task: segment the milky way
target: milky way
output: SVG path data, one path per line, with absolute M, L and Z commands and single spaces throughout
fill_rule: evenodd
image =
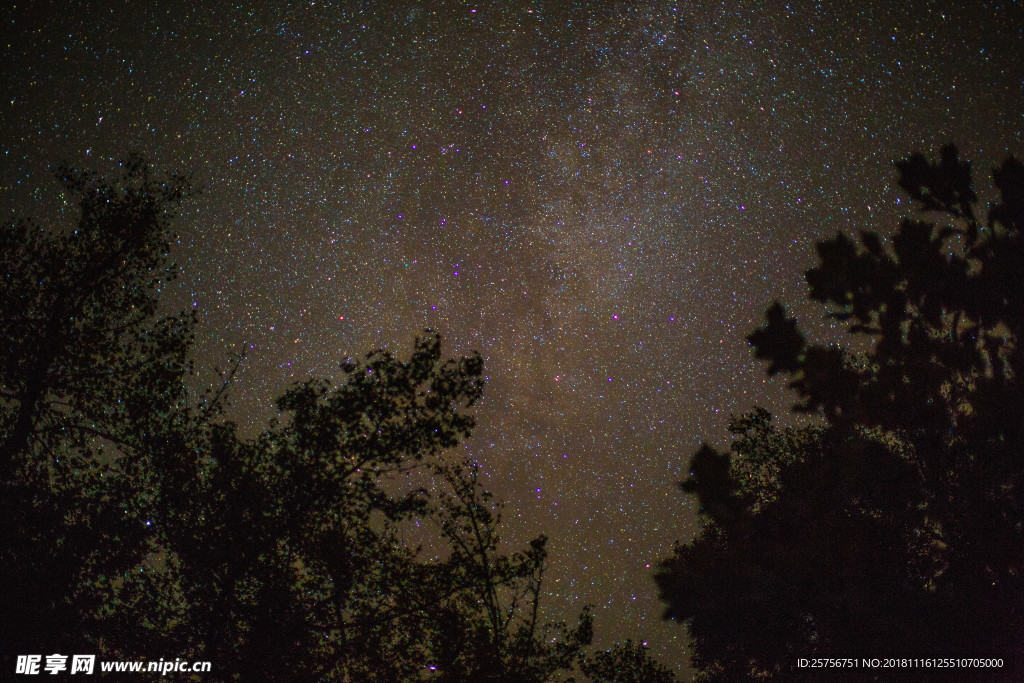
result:
M 488 382 L 476 436 L 464 449 L 487 469 L 487 485 L 507 502 L 505 538 L 516 546 L 542 531 L 552 538 L 549 615 L 569 619 L 586 603 L 595 604 L 599 642 L 646 639 L 662 662 L 684 662 L 684 629 L 663 621 L 650 576 L 657 561 L 696 532 L 695 510 L 676 487 L 699 441 L 723 442 L 728 417 L 759 403 L 784 414 L 789 400 L 781 383 L 767 380 L 744 342 L 774 297 L 795 305 L 818 335 L 830 329 L 802 299 L 802 271 L 814 263 L 814 242 L 839 230 L 891 229 L 909 209 L 894 189 L 892 160 L 954 140 L 986 188 L 988 169 L 1010 153 L 1024 156 L 1021 3 L 885 2 L 568 3 L 325 3 L 292 5 L 207 3 L 188 9 L 177 2 L 32 4 L 1 9 L 4 24 L 0 185 L 5 209 L 61 220 L 52 170 L 60 161 L 104 171 L 129 151 L 140 151 L 161 170 L 192 172 L 205 189 L 182 213 L 176 253 L 183 275 L 171 299 L 202 312 L 198 357 L 209 365 L 245 348 L 249 356 L 235 392 L 235 419 L 255 425 L 272 414 L 272 398 L 294 380 L 335 374 L 339 359 L 383 346 L 405 355 L 415 334 L 428 326 L 442 333 L 449 354 L 481 350 Z

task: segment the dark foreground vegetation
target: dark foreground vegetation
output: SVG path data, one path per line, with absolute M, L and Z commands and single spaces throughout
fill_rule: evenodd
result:
M 980 214 L 968 164 L 948 145 L 934 162 L 918 154 L 897 164 L 900 185 L 920 211 L 887 239 L 865 231 L 855 240 L 843 234 L 818 244 L 819 264 L 806 273 L 810 297 L 845 327 L 859 352 L 840 344 L 810 344 L 778 302 L 767 311 L 767 323 L 748 338 L 758 357 L 768 361 L 768 372 L 787 374 L 798 399 L 794 409 L 824 418 L 814 427 L 781 430 L 763 409 L 734 420 L 731 450 L 724 453 L 705 446 L 692 457 L 691 473 L 682 488 L 699 500 L 704 530 L 693 543 L 678 546 L 656 576 L 669 617 L 686 624 L 694 641 L 693 661 L 703 680 L 833 680 L 840 672 L 800 668 L 800 658 L 998 658 L 1003 666 L 977 669 L 977 663 L 921 664 L 889 670 L 843 672 L 860 680 L 1020 680 L 1024 675 L 1024 347 L 1024 166 L 1012 157 L 992 171 L 998 197 Z

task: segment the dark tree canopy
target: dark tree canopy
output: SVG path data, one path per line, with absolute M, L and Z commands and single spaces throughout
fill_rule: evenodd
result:
M 948 145 L 935 163 L 918 154 L 897 164 L 900 185 L 920 207 L 920 217 L 906 220 L 889 240 L 865 231 L 856 242 L 842 233 L 817 245 L 820 263 L 806 273 L 810 296 L 846 325 L 860 352 L 836 344 L 810 344 L 778 302 L 767 311 L 767 323 L 748 338 L 758 357 L 767 360 L 769 374 L 786 373 L 798 398 L 795 409 L 824 417 L 822 426 L 793 431 L 776 428 L 762 409 L 733 423 L 737 437 L 727 454 L 705 446 L 693 458 L 684 489 L 698 498 L 705 525 L 700 536 L 664 561 L 657 578 L 668 617 L 687 623 L 694 641 L 694 664 L 710 680 L 738 680 L 758 675 L 798 678 L 797 657 L 1003 657 L 1002 671 L 969 671 L 969 678 L 1017 679 L 1024 668 L 1024 399 L 1019 378 L 1024 370 L 1024 277 L 1024 166 L 1012 157 L 992 171 L 999 198 L 980 218 L 969 165 Z M 945 678 L 940 671 L 901 671 L 904 678 Z M 949 675 L 963 680 L 964 669 Z
M 583 662 L 581 669 L 593 682 L 636 683 L 672 683 L 677 680 L 668 668 L 656 663 L 649 657 L 645 643 L 638 645 L 628 640 L 623 643 L 605 651 L 597 653 L 588 661 Z
M 132 158 L 112 183 L 62 168 L 59 178 L 80 212 L 78 222 L 67 232 L 22 221 L 0 230 L 0 334 L 0 594 L 4 676 L 14 671 L 15 654 L 94 653 L 107 660 L 137 660 L 167 656 L 213 663 L 203 681 L 562 681 L 592 669 L 599 680 L 669 680 L 668 674 L 630 643 L 591 657 L 592 617 L 585 607 L 575 625 L 540 622 L 547 539 L 541 535 L 517 552 L 499 542 L 500 506 L 480 484 L 477 463 L 452 461 L 451 450 L 473 432 L 473 407 L 485 389 L 480 355 L 443 361 L 440 338 L 429 331 L 417 338 L 407 360 L 380 350 L 341 364 L 339 383 L 311 379 L 289 388 L 275 403 L 281 415 L 251 439 L 224 415 L 228 390 L 241 358 L 222 377 L 221 385 L 197 396 L 190 388 L 193 311 L 161 316 L 159 294 L 176 273 L 169 256 L 175 210 L 191 191 L 185 178 L 154 181 L 145 162 Z M 436 550 L 428 554 L 406 539 L 412 528 Z
M 23 221 L 0 230 L 0 406 L 0 573 L 0 602 L 6 606 L 0 634 L 9 654 L 46 639 L 55 647 L 69 647 L 95 631 L 109 590 L 148 554 L 148 513 L 155 503 L 152 464 L 158 446 L 175 427 L 171 418 L 184 407 L 184 379 L 192 369 L 186 353 L 192 338 L 193 314 L 157 315 L 159 288 L 176 274 L 167 257 L 175 208 L 190 190 L 184 177 L 155 182 L 142 161 L 133 158 L 123 166 L 123 175 L 112 185 L 62 168 L 58 175 L 68 195 L 78 203 L 79 219 L 72 229 L 61 230 Z

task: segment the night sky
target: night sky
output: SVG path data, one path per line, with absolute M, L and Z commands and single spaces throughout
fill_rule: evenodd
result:
M 235 393 L 234 419 L 255 425 L 272 415 L 272 400 L 291 382 L 313 376 L 337 377 L 338 360 L 384 346 L 405 357 L 417 332 L 428 326 L 442 333 L 446 355 L 481 350 L 488 380 L 476 433 L 464 452 L 484 464 L 487 486 L 505 501 L 505 539 L 517 547 L 541 531 L 552 537 L 548 615 L 572 620 L 586 602 L 596 605 L 598 643 L 646 639 L 661 662 L 684 662 L 684 629 L 663 621 L 650 573 L 676 540 L 689 540 L 696 530 L 694 505 L 676 487 L 701 440 L 725 444 L 728 418 L 760 404 L 785 415 L 790 401 L 780 380 L 768 381 L 744 341 L 774 297 L 793 305 L 816 335 L 829 332 L 820 310 L 804 305 L 802 272 L 814 263 L 814 240 L 865 227 L 890 232 L 909 208 L 895 190 L 894 160 L 953 140 L 973 163 L 980 195 L 989 189 L 988 170 L 1011 153 L 1024 157 L 1024 10 L 1019 2 L 571 2 L 334 3 L 318 0 L 304 4 L 140 2 L 22 3 L 1 10 L 0 185 L 5 220 L 16 212 L 61 220 L 52 171 L 60 161 L 109 173 L 114 159 L 139 150 L 162 172 L 193 172 L 205 193 L 184 207 L 175 254 L 183 275 L 169 299 L 201 311 L 197 357 L 208 366 L 245 347 L 249 353 Z

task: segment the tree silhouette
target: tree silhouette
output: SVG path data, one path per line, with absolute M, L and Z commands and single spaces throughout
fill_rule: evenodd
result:
M 229 388 L 241 358 L 222 377 L 221 385 L 197 396 L 189 387 L 194 312 L 159 315 L 159 295 L 177 273 L 169 257 L 175 208 L 192 192 L 185 177 L 154 181 L 145 162 L 132 157 L 113 182 L 61 168 L 63 187 L 76 202 L 80 218 L 69 232 L 21 221 L 0 231 L 0 327 L 5 345 L 0 371 L 0 598 L 5 610 L 0 636 L 5 645 L 4 677 L 12 673 L 15 654 L 95 653 L 104 658 L 135 660 L 167 655 L 214 665 L 201 680 L 568 681 L 590 666 L 605 680 L 638 681 L 636 671 L 661 671 L 642 649 L 630 645 L 589 658 L 593 619 L 585 608 L 575 626 L 540 622 L 547 539 L 541 535 L 517 552 L 499 543 L 500 506 L 481 485 L 476 462 L 452 462 L 450 450 L 470 435 L 475 423 L 472 408 L 484 390 L 480 355 L 442 361 L 440 337 L 429 331 L 416 339 L 411 356 L 403 361 L 382 350 L 341 364 L 341 381 L 309 380 L 292 386 L 275 402 L 281 416 L 251 439 L 224 415 Z M 430 554 L 414 542 L 431 544 Z
M 0 601 L 6 606 L 0 634 L 9 654 L 45 640 L 51 647 L 68 648 L 94 636 L 107 591 L 147 553 L 148 519 L 153 502 L 151 446 L 167 436 L 173 412 L 184 402 L 184 377 L 192 370 L 187 357 L 193 314 L 157 315 L 159 288 L 175 276 L 167 256 L 175 208 L 191 192 L 186 178 L 153 181 L 145 164 L 134 158 L 123 164 L 123 174 L 114 185 L 63 168 L 57 173 L 66 191 L 78 202 L 79 219 L 73 230 L 64 231 L 25 221 L 3 227 L 0 238 L 0 336 L 4 343 L 0 371 L 0 554 Z
M 582 664 L 582 670 L 592 681 L 599 682 L 632 683 L 673 683 L 676 679 L 669 669 L 653 661 L 648 654 L 646 644 L 636 645 L 630 639 L 623 643 L 607 650 L 597 653 Z
M 844 324 L 860 353 L 836 344 L 810 344 L 777 302 L 767 311 L 767 323 L 748 338 L 758 357 L 769 361 L 768 373 L 786 373 L 799 399 L 794 409 L 823 416 L 823 426 L 799 431 L 777 429 L 763 410 L 733 423 L 737 438 L 727 455 L 705 446 L 694 456 L 684 490 L 698 497 L 706 525 L 692 544 L 678 545 L 657 576 L 667 616 L 688 624 L 694 640 L 694 663 L 709 680 L 734 680 L 758 675 L 800 677 L 798 657 L 1001 657 L 1006 667 L 971 674 L 1011 679 L 1024 663 L 1024 593 L 1021 585 L 1024 556 L 1024 461 L 1021 457 L 1024 401 L 1019 380 L 1024 361 L 1019 345 L 1024 319 L 1024 247 L 1024 165 L 1011 157 L 992 172 L 1000 197 L 979 220 L 969 166 L 947 145 L 935 163 L 918 154 L 898 163 L 899 183 L 930 220 L 906 219 L 888 242 L 874 232 L 862 232 L 858 243 L 842 234 L 818 244 L 819 265 L 807 271 L 810 296 Z M 930 679 L 943 672 L 921 670 L 900 673 Z
M 212 427 L 207 458 L 194 458 L 176 482 L 168 516 L 158 525 L 169 567 L 153 620 L 192 659 L 215 661 L 242 680 L 272 676 L 310 680 L 412 680 L 428 676 L 443 680 L 545 680 L 557 671 L 572 667 L 590 638 L 589 616 L 560 640 L 537 620 L 545 553 L 543 538 L 536 539 L 524 553 L 499 553 L 495 504 L 478 483 L 476 469 L 447 462 L 443 454 L 471 432 L 474 418 L 465 411 L 480 397 L 483 387 L 479 355 L 442 363 L 438 336 L 420 337 L 408 362 L 379 351 L 343 366 L 345 380 L 336 387 L 315 380 L 292 387 L 277 402 L 288 417 L 253 440 L 241 440 L 231 424 Z M 448 555 L 427 560 L 399 540 L 398 525 L 409 519 L 435 525 Z M 417 468 L 432 477 L 432 490 L 409 488 L 397 476 Z

